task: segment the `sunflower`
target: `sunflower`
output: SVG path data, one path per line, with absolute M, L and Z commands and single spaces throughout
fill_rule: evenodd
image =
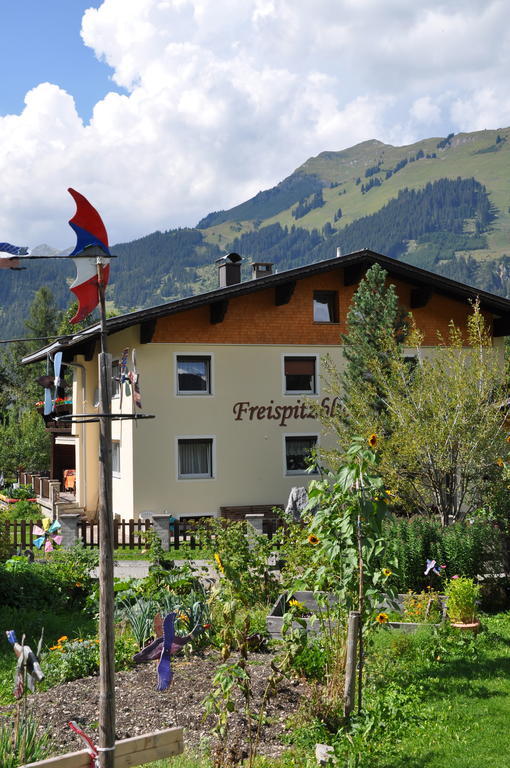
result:
M 392 575 L 392 571 L 390 569 L 386 568 L 385 567 L 382 571 L 383 575 L 386 577 L 388 577 Z
M 380 624 L 384 624 L 387 623 L 389 618 L 387 613 L 381 612 L 376 617 L 376 622 Z
M 214 553 L 214 558 L 216 562 L 218 568 L 221 573 L 224 574 L 224 567 L 220 556 L 218 553 Z
M 375 448 L 377 445 L 378 439 L 376 434 L 372 433 L 369 437 L 367 442 L 371 448 Z
M 289 606 L 293 607 L 300 610 L 304 610 L 305 607 L 304 604 L 295 599 L 291 599 L 289 602 Z
M 315 545 L 319 543 L 319 539 L 316 535 L 312 534 L 308 536 L 308 542 L 313 545 Z
M 503 461 L 502 457 L 498 457 L 496 461 L 496 463 L 499 467 L 503 467 L 504 465 L 504 459 Z

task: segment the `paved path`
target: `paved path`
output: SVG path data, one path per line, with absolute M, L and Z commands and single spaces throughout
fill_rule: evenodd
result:
M 115 560 L 114 569 L 114 577 L 123 579 L 124 578 L 143 578 L 148 575 L 150 562 L 147 560 Z M 192 561 L 196 567 L 209 566 L 210 568 L 210 562 L 203 560 Z M 182 565 L 187 561 L 181 560 L 175 560 L 175 565 Z M 98 577 L 98 573 L 97 569 L 92 572 L 92 576 L 96 578 Z

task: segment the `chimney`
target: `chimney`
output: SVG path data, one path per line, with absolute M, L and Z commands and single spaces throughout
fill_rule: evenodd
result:
M 242 257 L 236 253 L 230 253 L 216 260 L 218 267 L 219 288 L 224 288 L 231 285 L 237 284 L 241 282 L 241 265 Z
M 273 263 L 268 262 L 254 262 L 252 265 L 252 279 L 260 278 L 272 274 Z

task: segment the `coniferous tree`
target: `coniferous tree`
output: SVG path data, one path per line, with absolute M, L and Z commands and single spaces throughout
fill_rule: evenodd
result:
M 399 305 L 395 287 L 387 282 L 387 272 L 378 264 L 374 264 L 367 272 L 354 296 L 347 316 L 348 332 L 342 338 L 346 365 L 340 380 L 342 393 L 343 411 L 343 420 L 351 434 L 373 430 L 389 431 L 384 407 L 385 384 L 390 374 L 393 359 L 402 355 L 402 346 L 408 332 L 408 313 Z

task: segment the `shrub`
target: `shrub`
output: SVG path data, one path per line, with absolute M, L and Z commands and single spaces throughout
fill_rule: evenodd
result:
M 37 608 L 50 608 L 56 612 L 83 605 L 90 581 L 87 568 L 78 550 L 74 551 L 75 558 L 73 562 L 73 551 L 62 551 L 57 554 L 62 554 L 62 559 L 57 558 L 46 561 L 29 563 L 23 558 L 19 560 L 9 560 L 0 566 L 0 605 L 24 609 Z
M 46 682 L 50 686 L 90 676 L 96 675 L 99 670 L 99 640 L 95 638 L 78 638 L 71 640 L 66 636 L 61 636 L 55 645 L 50 647 L 44 658 L 44 666 L 46 673 Z M 139 649 L 133 637 L 127 633 L 122 633 L 115 637 L 115 670 L 118 671 L 127 669 L 133 666 L 133 656 Z
M 502 535 L 494 525 L 481 521 L 456 523 L 443 528 L 438 520 L 420 517 L 409 520 L 403 519 L 392 519 L 385 524 L 386 539 L 398 561 L 398 571 L 393 582 L 400 592 L 411 590 L 419 592 L 431 585 L 440 588 L 440 578 L 431 572 L 427 577 L 424 573 L 427 559 L 435 559 L 437 563 L 447 565 L 445 570 L 447 577 L 455 574 L 472 578 L 484 573 L 496 571 L 502 558 Z
M 13 505 L 12 503 L 6 511 L 5 509 L 5 518 L 11 521 L 39 522 L 42 516 L 40 507 L 37 503 L 29 501 L 26 499 L 21 499 Z
M 32 486 L 27 484 L 21 484 L 16 488 L 12 486 L 5 487 L 2 494 L 10 498 L 15 499 L 26 500 L 34 497 L 35 492 Z

